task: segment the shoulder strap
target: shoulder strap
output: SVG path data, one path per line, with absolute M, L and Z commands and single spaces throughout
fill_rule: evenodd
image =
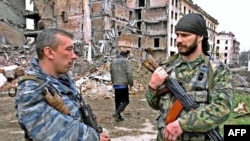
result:
M 18 78 L 18 84 L 20 84 L 25 81 L 28 80 L 32 80 L 38 82 L 36 83 L 41 84 L 44 82 L 42 80 L 33 75 L 24 75 L 26 76 L 22 76 Z
M 213 84 L 213 79 L 214 75 L 213 71 L 209 57 L 205 56 L 204 55 L 205 63 L 206 64 L 208 65 L 208 70 L 209 68 L 208 73 L 208 90 L 210 90 L 212 88 Z
M 39 85 L 37 89 L 43 89 L 43 90 L 45 97 L 46 100 L 48 104 L 60 112 L 64 114 L 69 115 L 69 113 L 70 113 L 68 108 L 62 99 L 57 93 L 55 88 L 47 83 L 49 81 L 45 82 L 37 77 L 33 75 L 24 75 L 26 76 L 21 76 L 18 81 L 18 84 L 20 84 L 25 81 L 28 80 L 32 80 L 36 81 Z
M 174 55 L 169 57 L 166 61 L 158 65 L 163 65 L 174 61 L 179 57 L 179 53 L 178 53 Z
M 208 75 L 208 89 L 210 90 L 212 88 L 213 84 L 213 79 L 214 75 L 213 71 L 209 57 L 204 55 L 203 57 L 205 60 L 205 64 L 207 64 L 209 69 L 208 72 L 209 70 Z M 168 60 L 164 62 L 160 65 L 166 64 L 170 62 L 172 62 L 176 60 L 179 56 L 179 53 L 176 54 L 172 56 L 168 59 L 166 59 Z
M 31 80 L 36 81 L 39 85 L 43 84 L 43 81 L 40 79 L 32 75 L 24 75 L 26 76 L 21 76 L 17 78 L 17 81 L 18 85 L 27 80 Z M 8 90 L 8 95 L 11 97 L 15 97 L 16 95 L 17 90 L 17 86 L 13 86 L 15 87 L 10 87 Z

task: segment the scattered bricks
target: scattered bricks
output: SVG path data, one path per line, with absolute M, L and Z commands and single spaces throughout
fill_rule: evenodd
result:
M 16 92 L 16 81 L 11 81 L 13 82 L 7 82 L 1 87 L 0 88 L 0 97 L 5 96 L 9 96 L 14 97 Z
M 4 85 L 0 88 L 0 97 L 4 96 L 8 96 L 9 92 L 8 91 L 8 86 L 6 84 Z
M 25 74 L 25 70 L 21 67 L 18 67 L 14 70 L 15 74 L 15 78 L 22 76 L 26 75 Z

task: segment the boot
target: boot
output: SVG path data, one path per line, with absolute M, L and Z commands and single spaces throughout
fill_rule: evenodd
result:
M 129 103 L 130 102 L 125 101 L 121 103 L 118 107 L 116 111 L 119 113 L 123 112 Z
M 123 121 L 124 121 L 124 119 L 121 115 L 120 112 L 118 115 L 120 120 Z
M 122 121 L 122 120 L 119 115 L 120 115 L 120 113 L 116 113 L 112 115 L 114 116 L 112 117 L 114 117 L 116 122 L 118 122 Z

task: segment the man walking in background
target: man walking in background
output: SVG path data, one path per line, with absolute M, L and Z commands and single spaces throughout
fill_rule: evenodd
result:
M 130 89 L 133 85 L 133 74 L 131 65 L 128 59 L 127 58 L 128 53 L 123 51 L 121 51 L 117 58 L 112 61 L 110 68 L 111 79 L 115 93 L 115 111 L 114 115 L 115 121 L 119 122 L 124 120 L 122 116 L 121 117 L 121 112 L 123 112 L 129 103 L 129 90 L 128 86 L 130 86 Z

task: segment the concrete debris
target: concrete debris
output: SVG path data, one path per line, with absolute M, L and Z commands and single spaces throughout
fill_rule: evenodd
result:
M 237 107 L 236 108 L 235 107 L 233 111 L 238 113 L 239 114 L 245 113 L 249 112 L 249 107 L 247 107 L 247 105 L 243 102 L 239 102 Z
M 243 77 L 238 74 L 234 74 L 233 76 L 234 84 L 235 87 L 245 87 L 249 86 L 249 83 L 245 80 L 247 79 Z
M 89 74 L 86 76 L 79 78 L 81 79 L 76 80 L 76 84 L 79 89 L 83 95 L 90 97 L 92 100 L 109 99 L 114 97 L 114 90 L 111 81 L 111 77 L 109 71 L 109 63 L 108 63 L 101 66 L 99 67 L 101 68 L 96 71 Z M 134 84 L 134 85 L 129 91 L 129 93 L 134 95 L 139 93 L 145 91 L 145 89 L 142 84 L 138 83 L 135 79 Z
M 80 91 L 83 95 L 89 97 L 93 100 L 108 99 L 110 99 L 114 97 L 114 92 L 111 81 L 111 77 L 109 71 L 110 63 L 106 63 L 95 69 L 88 69 L 90 70 L 83 74 L 85 75 L 80 75 L 77 72 L 72 74 L 73 77 L 76 82 L 76 84 Z M 19 76 L 26 75 L 25 71 L 27 66 L 25 67 L 20 66 L 16 65 L 12 65 L 10 66 L 5 66 L 1 68 L 0 69 L 0 79 L 1 77 L 0 86 L 0 96 L 5 96 L 10 95 L 10 90 L 11 90 L 17 86 L 17 79 Z M 142 84 L 141 84 L 135 80 L 133 88 L 130 89 L 130 94 L 134 95 L 144 91 L 145 89 Z
M 247 106 L 248 105 L 243 102 L 239 102 L 237 107 L 233 109 L 235 110 L 232 110 L 237 113 L 236 117 L 235 115 L 234 118 L 238 118 L 243 116 L 250 115 L 249 107 Z

